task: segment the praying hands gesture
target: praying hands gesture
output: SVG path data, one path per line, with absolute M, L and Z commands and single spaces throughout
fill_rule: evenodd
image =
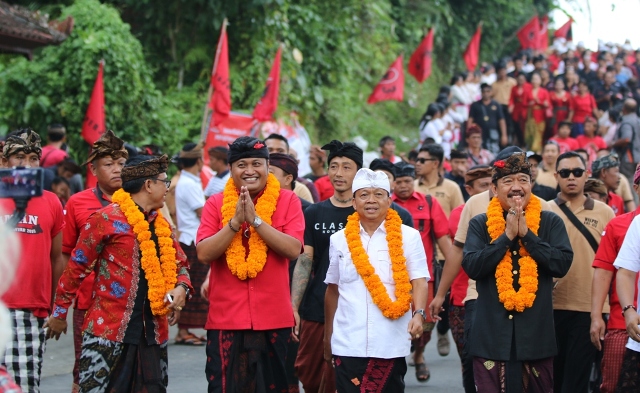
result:
M 505 232 L 508 238 L 512 240 L 516 237 L 523 237 L 527 234 L 528 230 L 522 204 L 522 198 L 519 196 L 513 196 L 510 200 L 510 208 L 507 214 Z
M 232 227 L 239 229 L 245 222 L 250 225 L 252 225 L 254 221 L 256 216 L 255 207 L 248 190 L 244 185 L 240 190 L 238 201 L 236 205 L 236 211 L 234 216 L 231 220 Z

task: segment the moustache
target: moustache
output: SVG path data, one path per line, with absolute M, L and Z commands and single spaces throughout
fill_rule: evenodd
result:
M 522 192 L 512 192 L 510 193 L 506 196 L 510 198 L 516 196 L 524 197 L 526 195 Z

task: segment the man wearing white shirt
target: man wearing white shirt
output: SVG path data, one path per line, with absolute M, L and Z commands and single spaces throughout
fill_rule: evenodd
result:
M 197 231 L 200 224 L 200 218 L 205 201 L 200 174 L 204 164 L 203 159 L 203 142 L 197 144 L 191 143 L 185 144 L 179 154 L 179 159 L 183 168 L 176 186 L 175 196 L 176 206 L 177 226 L 180 233 L 179 239 L 180 245 L 187 257 L 189 263 L 193 286 L 196 294 L 200 293 L 200 289 L 207 276 L 208 270 L 207 266 L 198 262 L 195 241 Z M 204 299 L 198 296 L 193 296 L 191 300 L 184 306 L 178 324 L 179 330 L 174 343 L 181 345 L 193 345 L 197 346 L 204 345 L 204 338 L 192 334 L 189 329 L 204 328 L 208 313 L 208 305 Z
M 632 222 L 614 264 L 618 271 L 616 277 L 616 288 L 627 330 L 630 338 L 627 344 L 616 392 L 637 392 L 640 385 L 640 317 L 634 304 L 634 295 L 637 283 L 636 275 L 640 270 L 640 221 L 637 216 Z
M 336 388 L 339 393 L 358 392 L 362 390 L 395 393 L 404 391 L 404 378 L 407 368 L 405 358 L 410 352 L 410 340 L 419 338 L 423 331 L 429 274 L 424 250 L 419 232 L 402 224 L 398 215 L 390 207 L 391 203 L 389 182 L 386 175 L 363 168 L 355 176 L 352 187 L 354 198 L 353 203 L 356 213 L 350 216 L 345 228 L 331 236 L 330 249 L 330 263 L 325 282 L 328 286 L 325 296 L 325 360 L 334 364 L 336 376 Z
M 209 165 L 212 170 L 216 172 L 216 175 L 211 178 L 204 191 L 204 196 L 207 198 L 215 194 L 222 192 L 227 182 L 230 177 L 230 173 L 227 161 L 228 149 L 221 146 L 213 147 L 208 150 L 209 158 Z

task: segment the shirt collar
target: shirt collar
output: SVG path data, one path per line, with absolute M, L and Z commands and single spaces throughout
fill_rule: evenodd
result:
M 386 220 L 384 220 L 376 230 L 374 233 L 380 231 L 384 234 L 388 233 L 387 232 L 385 226 L 385 224 Z M 368 237 L 368 234 L 361 224 L 360 225 L 360 235 L 367 235 Z
M 229 172 L 229 170 L 225 170 L 225 171 L 220 172 L 215 175 L 216 177 L 221 178 L 225 177 Z
M 184 176 L 200 183 L 201 183 L 201 180 L 199 176 L 194 175 L 191 173 L 185 170 L 182 170 L 181 172 L 181 176 Z
M 585 210 L 593 210 L 595 205 L 595 203 L 593 199 L 587 194 L 585 194 L 586 199 L 583 206 Z M 556 199 L 555 200 L 556 203 L 559 207 L 561 204 L 565 204 L 568 202 L 567 201 L 561 198 L 560 193 L 558 193 L 558 195 Z

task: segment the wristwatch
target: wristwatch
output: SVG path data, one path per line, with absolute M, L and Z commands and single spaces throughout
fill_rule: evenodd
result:
M 178 282 L 176 285 L 176 287 L 180 286 L 184 288 L 186 293 L 186 297 L 189 298 L 190 289 L 189 289 L 188 285 L 182 282 Z
M 416 314 L 420 314 L 422 317 L 424 322 L 425 319 L 426 321 L 426 314 L 424 309 L 418 309 L 413 312 L 412 316 L 413 318 Z
M 258 228 L 263 222 L 261 218 L 260 217 L 256 215 L 252 224 L 252 225 L 254 228 Z

